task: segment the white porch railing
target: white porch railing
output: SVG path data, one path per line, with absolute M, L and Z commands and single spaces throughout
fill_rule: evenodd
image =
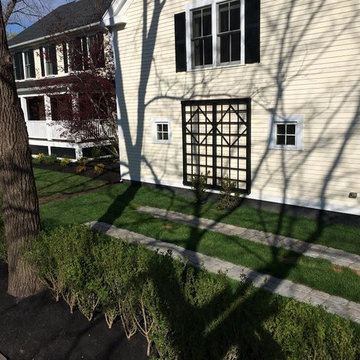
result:
M 46 121 L 28 121 L 26 122 L 29 138 L 46 139 L 48 139 L 48 135 L 47 130 L 48 126 Z
M 46 121 L 34 120 L 30 120 L 26 122 L 29 136 L 29 138 L 37 139 L 56 140 L 74 140 L 74 137 L 69 136 L 65 137 L 60 135 L 64 132 L 64 127 L 57 121 Z M 100 121 L 97 119 L 97 129 L 98 135 L 103 136 L 104 132 L 100 125 Z M 109 135 L 109 128 L 106 127 L 105 131 L 108 135 L 113 136 L 113 134 Z
M 60 135 L 64 132 L 64 127 L 57 121 L 46 121 L 30 120 L 26 122 L 28 131 L 29 138 L 37 139 L 54 140 L 74 140 L 74 138 L 70 136 L 65 137 Z

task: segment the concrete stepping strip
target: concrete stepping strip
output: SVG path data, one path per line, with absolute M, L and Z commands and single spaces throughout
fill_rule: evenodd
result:
M 309 257 L 325 259 L 336 265 L 349 268 L 356 271 L 360 271 L 360 256 L 340 250 L 316 244 L 312 244 L 296 239 L 257 230 L 244 228 L 207 219 L 168 210 L 150 207 L 137 207 L 138 212 L 149 214 L 155 217 L 189 226 L 220 233 L 225 235 L 236 236 L 254 242 L 279 248 L 283 248 Z
M 348 300 L 340 297 L 331 295 L 291 281 L 281 279 L 268 275 L 263 274 L 248 268 L 192 251 L 170 243 L 166 243 L 143 235 L 125 230 L 106 223 L 95 221 L 85 224 L 95 231 L 103 232 L 112 237 L 124 240 L 132 244 L 141 244 L 153 251 L 157 251 L 163 255 L 171 251 L 171 256 L 176 259 L 179 258 L 193 266 L 201 268 L 213 273 L 225 272 L 228 277 L 237 281 L 244 281 L 247 277 L 255 287 L 264 289 L 272 293 L 280 295 L 300 301 L 314 306 L 321 305 L 329 312 L 351 320 L 360 324 L 360 304 Z

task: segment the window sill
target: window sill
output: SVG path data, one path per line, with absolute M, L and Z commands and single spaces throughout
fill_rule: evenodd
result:
M 271 150 L 275 150 L 292 151 L 302 151 L 303 149 L 298 147 L 292 146 L 288 146 L 274 145 L 276 146 L 271 146 L 267 149 Z
M 239 62 L 237 63 L 230 63 L 222 64 L 214 66 L 213 65 L 200 67 L 190 68 L 192 69 L 187 70 L 187 72 L 191 72 L 202 71 L 211 70 L 231 68 L 240 66 L 244 66 L 247 64 L 243 63 L 239 63 Z
M 171 143 L 171 142 L 167 140 L 162 140 L 164 141 L 160 140 L 153 140 L 153 144 L 166 144 L 170 145 Z

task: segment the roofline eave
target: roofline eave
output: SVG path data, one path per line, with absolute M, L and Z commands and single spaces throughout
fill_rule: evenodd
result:
M 66 34 L 72 33 L 81 30 L 87 29 L 91 29 L 97 26 L 99 26 L 103 27 L 101 21 L 100 21 L 93 23 L 89 24 L 79 27 L 56 33 L 33 39 L 9 46 L 10 50 L 25 46 L 25 45 L 29 45 L 42 42 L 49 39 Z

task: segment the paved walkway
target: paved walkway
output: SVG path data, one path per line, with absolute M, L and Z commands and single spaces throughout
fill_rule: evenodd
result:
M 307 243 L 296 239 L 257 230 L 249 229 L 210 220 L 163 209 L 148 207 L 139 207 L 137 211 L 149 214 L 156 217 L 194 227 L 233 236 L 237 236 L 250 241 L 267 245 L 279 248 L 283 248 L 309 257 L 325 259 L 336 265 L 349 268 L 356 271 L 360 271 L 360 256 L 340 250 L 316 244 Z
M 360 324 L 360 304 L 310 288 L 306 286 L 294 283 L 288 280 L 284 280 L 268 275 L 263 274 L 245 267 L 241 266 L 186 249 L 170 243 L 165 243 L 149 237 L 122 229 L 116 227 L 105 223 L 95 221 L 86 224 L 94 230 L 103 232 L 110 236 L 126 240 L 130 243 L 141 244 L 154 251 L 156 250 L 162 253 L 167 253 L 170 249 L 174 258 L 186 259 L 188 263 L 194 266 L 203 268 L 210 272 L 217 273 L 220 271 L 226 272 L 227 276 L 238 281 L 243 281 L 245 276 L 250 280 L 255 287 L 261 288 L 274 293 L 316 306 L 317 305 L 322 305 L 330 312 L 349 319 Z

